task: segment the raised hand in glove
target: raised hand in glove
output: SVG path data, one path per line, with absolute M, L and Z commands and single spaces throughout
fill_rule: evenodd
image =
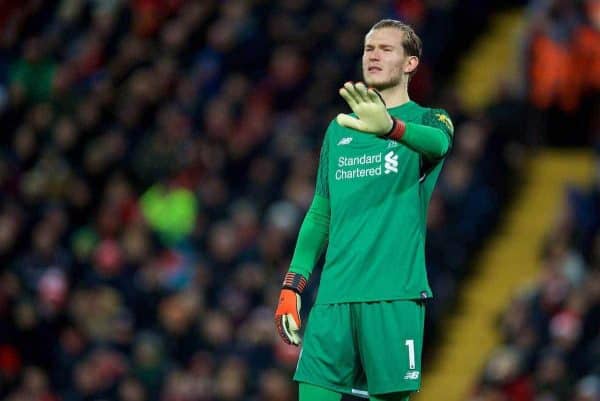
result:
M 336 119 L 338 123 L 342 126 L 363 132 L 396 140 L 400 139 L 404 133 L 406 126 L 401 120 L 392 118 L 388 112 L 385 104 L 380 95 L 373 88 L 367 88 L 361 81 L 355 84 L 351 82 L 346 82 L 339 92 L 348 104 L 357 117 L 354 117 L 347 114 L 339 114 Z

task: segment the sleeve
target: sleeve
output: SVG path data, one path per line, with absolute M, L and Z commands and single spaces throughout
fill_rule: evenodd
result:
M 405 132 L 400 141 L 405 145 L 415 151 L 421 154 L 425 159 L 437 162 L 447 154 L 451 148 L 453 135 L 453 128 L 452 123 L 447 113 L 439 109 L 434 110 L 429 110 L 422 116 L 422 124 L 412 123 L 407 123 Z
M 321 149 L 320 154 L 319 163 L 317 172 L 315 193 L 320 196 L 324 198 L 329 199 L 329 182 L 328 178 L 329 166 L 329 133 L 331 129 L 332 125 L 330 125 L 325 135 Z
M 329 149 L 328 140 L 330 127 L 325 136 L 320 153 L 320 157 L 316 180 L 315 195 L 301 226 L 299 232 L 289 271 L 300 274 L 308 280 L 314 268 L 325 248 L 328 240 L 329 232 L 330 213 L 329 192 L 328 169 L 329 157 Z
M 416 146 L 421 148 L 420 167 L 420 176 L 423 180 L 450 151 L 452 147 L 454 135 L 454 126 L 447 112 L 442 109 L 429 109 L 422 117 L 422 124 L 417 124 L 407 123 L 407 131 L 404 137 L 409 133 L 408 141 L 412 141 L 413 151 Z M 410 125 L 418 127 L 409 131 Z
M 447 146 L 444 152 L 437 158 L 443 158 L 451 150 L 453 141 L 454 131 L 454 127 L 449 115 L 445 110 L 441 109 L 431 109 L 423 115 L 422 119 L 423 125 L 437 129 L 443 133 Z
M 304 219 L 299 232 L 289 271 L 300 274 L 308 280 L 314 268 L 325 248 L 328 240 L 329 232 L 330 211 L 329 200 L 315 193 L 313 201 Z
M 451 145 L 453 139 L 454 131 L 454 127 L 450 117 L 446 111 L 442 109 L 430 109 L 423 115 L 422 119 L 423 125 L 431 127 L 440 129 L 447 137 Z

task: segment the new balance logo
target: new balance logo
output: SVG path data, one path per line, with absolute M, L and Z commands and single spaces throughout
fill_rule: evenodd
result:
M 385 169 L 384 173 L 387 174 L 394 173 L 398 173 L 398 155 L 396 155 L 392 150 L 385 155 L 385 163 L 384 165 Z
M 418 371 L 409 371 L 405 374 L 404 379 L 413 380 L 417 380 L 419 377 L 420 372 Z
M 351 143 L 353 139 L 352 137 L 345 137 L 341 139 L 340 140 L 337 144 L 339 146 L 343 145 L 347 145 Z

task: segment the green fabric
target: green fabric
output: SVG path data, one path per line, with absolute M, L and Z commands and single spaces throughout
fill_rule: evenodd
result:
M 11 84 L 19 84 L 23 86 L 29 99 L 34 102 L 44 101 L 50 98 L 52 87 L 52 82 L 54 78 L 56 70 L 56 64 L 48 60 L 43 60 L 37 63 L 31 63 L 25 60 L 19 60 L 11 66 L 10 73 L 10 80 Z
M 335 391 L 364 397 L 369 395 L 418 390 L 421 384 L 421 360 L 424 330 L 425 306 L 423 301 L 401 300 L 382 302 L 362 302 L 315 305 L 310 312 L 305 331 L 302 350 L 294 377 L 296 381 L 314 384 Z
M 299 401 L 339 401 L 341 398 L 341 394 L 321 387 L 306 383 L 299 383 Z
M 413 150 L 422 154 L 427 158 L 432 159 L 437 159 L 444 156 L 449 150 L 451 142 L 451 137 L 441 130 L 441 129 L 414 123 L 406 123 L 406 130 L 400 142 Z
M 145 218 L 153 229 L 158 232 L 162 240 L 169 244 L 175 243 L 185 238 L 194 229 L 196 222 L 198 210 L 197 200 L 192 192 L 184 188 L 167 189 L 164 185 L 158 184 L 149 188 L 141 197 L 141 209 Z
M 305 217 L 300 229 L 291 263 L 290 271 L 304 276 L 308 281 L 312 271 L 323 251 L 327 242 L 329 227 L 330 212 L 328 199 L 327 199 L 315 193 L 313 201 Z
M 409 401 L 410 395 L 410 393 L 404 392 L 399 392 L 395 393 L 385 394 L 382 395 L 369 397 L 369 400 L 374 401 Z
M 432 293 L 427 281 L 425 261 L 426 214 L 431 195 L 443 165 L 443 157 L 432 161 L 400 142 L 389 140 L 343 127 L 333 120 L 327 130 L 321 152 L 316 193 L 329 199 L 330 215 L 328 244 L 316 304 L 426 298 L 431 297 Z M 411 124 L 425 125 L 442 131 L 452 138 L 452 124 L 444 111 L 425 108 L 412 101 L 403 105 L 388 109 L 391 115 Z
M 413 150 L 423 155 L 426 159 L 435 160 L 445 156 L 450 150 L 453 138 L 454 128 L 449 116 L 443 109 L 431 109 L 422 115 L 421 123 L 407 122 L 405 133 L 401 139 L 401 143 Z
M 317 174 L 315 193 L 320 196 L 328 200 L 329 198 L 329 181 L 328 177 L 329 171 L 328 172 L 329 158 L 329 142 L 325 139 L 321 148 L 319 164 Z M 329 129 L 331 128 L 331 124 Z

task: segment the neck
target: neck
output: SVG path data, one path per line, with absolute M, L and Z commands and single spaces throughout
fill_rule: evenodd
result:
M 380 93 L 384 100 L 387 108 L 391 108 L 399 106 L 404 104 L 410 101 L 407 89 L 407 82 L 404 81 L 395 86 L 389 87 L 380 91 Z

